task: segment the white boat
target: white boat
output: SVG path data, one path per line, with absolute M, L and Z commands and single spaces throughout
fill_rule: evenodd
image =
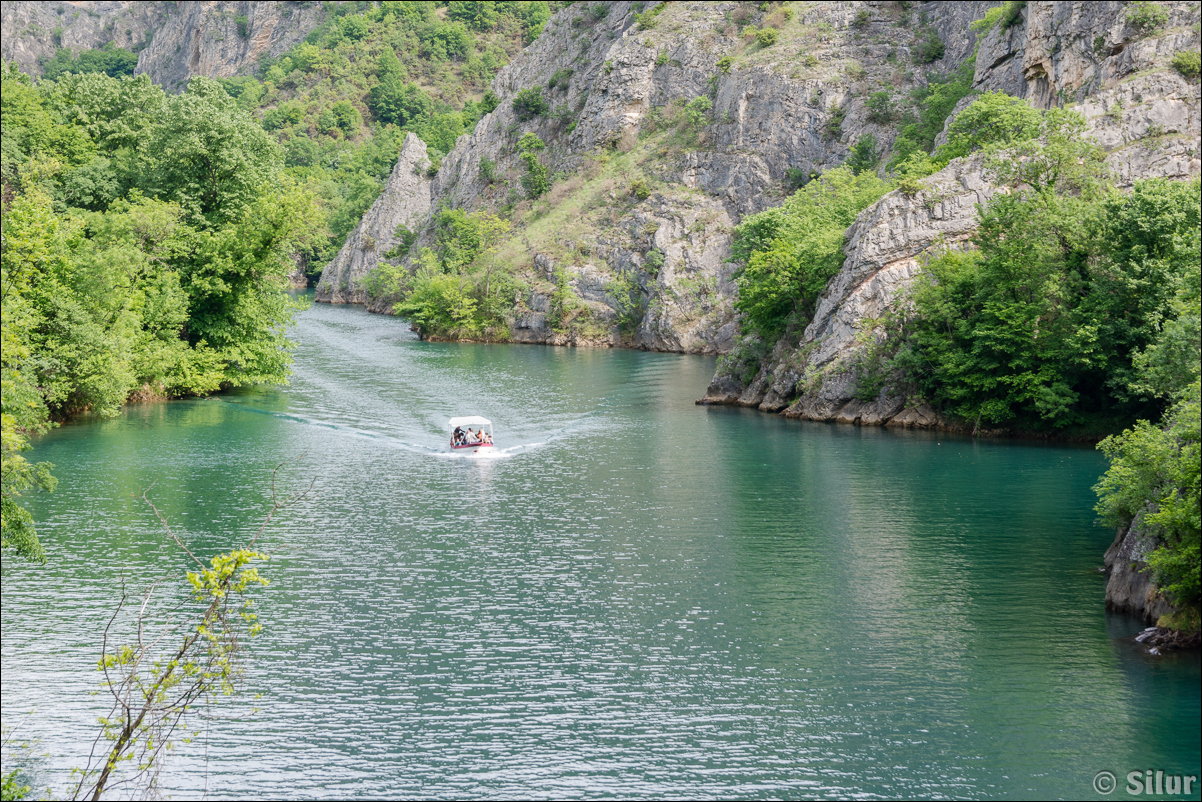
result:
M 494 447 L 492 435 L 492 424 L 490 420 L 479 416 L 452 417 L 449 422 L 452 431 L 451 442 L 452 451 L 472 454 L 491 451 Z M 473 433 L 471 427 L 477 427 Z

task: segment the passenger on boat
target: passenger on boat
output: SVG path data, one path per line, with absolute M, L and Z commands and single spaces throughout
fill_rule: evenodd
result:
M 456 427 L 453 432 L 452 445 L 462 445 L 464 438 L 464 433 L 462 427 Z
M 467 431 L 466 440 L 466 444 L 476 444 L 480 442 L 480 438 L 478 434 L 469 427 Z

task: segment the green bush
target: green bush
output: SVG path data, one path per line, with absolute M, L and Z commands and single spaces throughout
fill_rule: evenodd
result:
M 550 108 L 549 103 L 542 95 L 538 89 L 532 87 L 520 91 L 513 97 L 512 106 L 519 120 L 526 121 L 545 114 Z
M 60 50 L 43 65 L 43 79 L 55 81 L 64 73 L 82 74 L 91 73 L 102 73 L 111 77 L 132 76 L 137 63 L 137 55 L 123 48 L 116 47 L 112 42 L 108 42 L 101 48 L 80 52 L 77 57 L 69 50 Z
M 863 172 L 875 170 L 880 160 L 880 156 L 876 138 L 872 133 L 861 135 L 850 151 L 846 163 L 857 175 Z
M 526 133 L 518 143 L 520 158 L 527 167 L 527 173 L 522 178 L 522 184 L 528 196 L 533 199 L 539 197 L 550 189 L 550 184 L 547 167 L 538 160 L 538 152 L 545 148 L 545 143 L 536 135 L 532 133 Z
M 880 124 L 891 122 L 894 116 L 894 111 L 890 92 L 882 90 L 872 94 L 865 103 L 868 113 L 869 121 Z
M 1196 381 L 1185 391 L 1185 397 L 1167 413 L 1161 423 L 1154 426 L 1144 419 L 1120 435 L 1105 438 L 1098 446 L 1112 463 L 1095 488 L 1100 500 L 1096 508 L 1104 522 L 1112 526 L 1127 526 L 1139 515 L 1141 533 L 1159 540 L 1158 546 L 1147 559 L 1163 592 L 1176 606 L 1197 609 L 1200 601 L 1200 541 L 1202 500 L 1200 490 L 1200 442 L 1199 420 L 1202 413 L 1202 386 Z
M 655 4 L 651 9 L 635 14 L 634 17 L 638 29 L 642 31 L 649 30 L 655 26 L 658 16 L 666 9 L 666 3 L 661 2 Z
M 946 51 L 945 45 L 934 28 L 928 27 L 921 33 L 915 46 L 913 58 L 917 64 L 929 64 L 942 58 Z
M 652 194 L 653 190 L 649 182 L 641 178 L 636 178 L 631 182 L 630 189 L 630 193 L 640 201 L 646 200 Z
M 934 149 L 934 140 L 942 130 L 946 120 L 960 100 L 972 93 L 975 58 L 965 61 L 953 74 L 942 80 L 934 79 L 924 87 L 914 91 L 911 96 L 918 109 L 918 116 L 904 121 L 901 132 L 893 144 L 893 156 L 890 161 L 890 169 L 894 169 L 900 163 L 916 152 L 929 153 Z
M 970 24 L 970 29 L 978 35 L 982 35 L 995 28 L 1005 31 L 1022 21 L 1021 13 L 1026 4 L 1025 0 L 1009 0 L 1001 5 L 988 10 L 983 18 Z
M 838 107 L 831 112 L 823 128 L 823 133 L 827 138 L 835 140 L 841 138 L 842 132 L 842 125 L 845 118 L 846 112 L 842 107 Z
M 565 90 L 568 88 L 571 78 L 575 71 L 570 68 L 560 68 L 552 75 L 547 84 L 548 90 L 553 90 L 559 87 Z
M 1182 51 L 1175 54 L 1171 63 L 1173 68 L 1188 80 L 1197 80 L 1202 69 L 1202 55 L 1196 50 Z
M 736 275 L 739 291 L 736 307 L 742 313 L 745 330 L 773 340 L 784 331 L 791 319 L 800 322 L 811 314 L 814 302 L 841 265 L 844 232 L 862 210 L 880 198 L 890 186 L 869 171 L 857 176 L 846 166 L 828 171 L 812 181 L 779 206 L 745 218 L 735 230 L 731 257 L 745 265 Z
M 776 43 L 779 33 L 776 28 L 766 27 L 756 31 L 756 42 L 762 48 L 769 47 Z
M 730 56 L 724 56 L 719 58 L 716 64 L 717 69 L 723 74 L 729 74 L 733 63 L 733 58 Z
M 861 29 L 865 28 L 869 23 L 870 16 L 868 11 L 865 9 L 861 9 L 856 14 L 851 24 L 853 27 Z
M 1158 3 L 1143 1 L 1131 3 L 1126 12 L 1125 18 L 1128 24 L 1143 33 L 1150 33 L 1165 25 L 1169 19 L 1168 9 Z

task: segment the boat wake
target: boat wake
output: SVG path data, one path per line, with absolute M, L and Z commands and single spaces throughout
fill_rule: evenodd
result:
M 242 402 L 220 399 L 224 403 L 230 404 L 244 411 L 268 416 L 301 424 L 339 431 L 351 437 L 367 439 L 385 447 L 437 458 L 475 460 L 496 460 L 510 458 L 548 445 L 569 435 L 580 428 L 578 424 L 591 416 L 586 414 L 580 420 L 570 422 L 542 441 L 515 445 L 502 448 L 492 448 L 468 452 L 450 450 L 448 446 L 441 444 L 437 446 L 413 442 L 391 433 L 376 431 L 345 423 L 337 423 L 292 412 L 282 412 L 261 408 Z

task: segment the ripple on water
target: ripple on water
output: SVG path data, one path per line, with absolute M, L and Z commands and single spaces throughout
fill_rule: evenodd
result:
M 1103 616 L 1097 563 L 1111 536 L 1093 524 L 1091 487 L 1103 465 L 1095 451 L 785 422 L 769 415 L 694 406 L 713 369 L 712 359 L 614 351 L 421 343 L 396 319 L 318 305 L 299 318 L 296 374 L 289 389 L 241 392 L 215 400 L 132 407 L 116 420 L 63 427 L 40 441 L 34 457 L 56 462 L 61 490 L 32 504 L 52 561 L 43 569 L 5 563 L 1 684 L 4 721 L 51 753 L 37 763 L 41 783 L 61 788 L 95 733 L 97 631 L 116 599 L 118 578 L 179 577 L 186 565 L 135 496 L 155 479 L 154 498 L 193 550 L 213 554 L 261 520 L 274 464 L 306 455 L 280 477 L 290 489 L 317 477 L 313 498 L 268 527 L 263 547 L 274 555 L 259 606 L 268 630 L 255 644 L 246 684 L 262 696 L 227 701 L 203 725 L 205 745 L 180 749 L 164 780 L 174 795 L 305 797 L 1081 797 L 1098 769 L 1149 766 L 1198 773 L 1199 668 L 1196 657 L 1151 663 L 1118 641 L 1139 623 Z M 454 414 L 483 414 L 495 422 L 500 459 L 450 458 L 445 421 Z

